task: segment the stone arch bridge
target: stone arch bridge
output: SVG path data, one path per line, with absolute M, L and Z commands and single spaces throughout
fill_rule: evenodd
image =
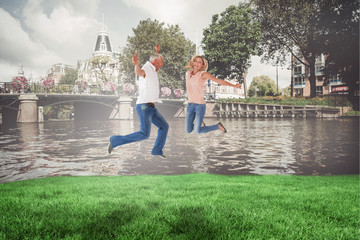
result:
M 44 120 L 43 113 L 43 107 L 64 104 L 73 105 L 74 109 L 74 120 L 95 120 L 118 119 L 133 119 L 134 115 L 134 107 L 136 102 L 136 98 L 132 97 L 109 95 L 68 94 L 48 94 L 44 93 L 40 94 L 16 94 L 2 93 L 0 96 L 0 103 L 2 119 L 2 122 L 41 122 Z M 183 107 L 184 100 L 163 99 L 163 103 L 159 104 L 158 107 L 162 108 L 161 112 L 172 117 L 179 109 Z

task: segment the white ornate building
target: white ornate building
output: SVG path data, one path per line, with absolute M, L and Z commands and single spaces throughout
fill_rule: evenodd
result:
M 213 81 L 208 81 L 205 83 L 204 88 L 205 94 L 208 99 L 213 99 L 215 95 L 216 100 L 217 99 L 222 98 L 243 98 L 245 97 L 243 87 L 243 83 L 241 89 L 236 88 L 228 86 L 220 85 Z M 233 80 L 228 81 L 233 84 L 237 84 L 239 82 L 235 79 Z
M 84 60 L 78 60 L 77 64 L 78 76 L 78 80 L 84 80 L 91 86 L 99 86 L 103 87 L 105 82 L 111 82 L 117 85 L 121 82 L 119 69 L 120 65 L 119 60 L 119 53 L 113 52 L 110 42 L 109 36 L 104 27 L 98 34 L 96 42 L 94 51 L 91 58 Z

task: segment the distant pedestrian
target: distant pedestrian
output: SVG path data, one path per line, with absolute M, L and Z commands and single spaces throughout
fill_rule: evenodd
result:
M 138 114 L 140 123 L 140 131 L 130 134 L 122 136 L 121 135 L 111 136 L 108 146 L 108 153 L 110 154 L 115 147 L 133 142 L 145 140 L 150 137 L 151 123 L 158 127 L 158 134 L 153 148 L 151 154 L 166 158 L 163 152 L 163 150 L 167 137 L 169 126 L 165 119 L 156 108 L 156 103 L 160 103 L 161 101 L 159 97 L 159 87 L 158 72 L 161 67 L 163 67 L 163 59 L 162 55 L 158 53 L 160 49 L 160 44 L 155 46 L 156 53 L 150 57 L 150 61 L 146 62 L 144 66 L 140 69 L 138 57 L 137 53 L 131 58 L 135 66 L 135 73 L 139 78 L 139 96 L 136 103 L 136 110 Z
M 191 133 L 193 131 L 197 134 L 207 133 L 215 130 L 219 130 L 225 133 L 228 132 L 221 122 L 219 122 L 215 125 L 207 126 L 203 122 L 206 110 L 206 103 L 204 97 L 204 85 L 207 80 L 211 80 L 221 85 L 229 86 L 237 88 L 241 88 L 241 84 L 231 84 L 231 83 L 217 78 L 207 72 L 208 64 L 207 60 L 203 57 L 199 55 L 194 55 L 191 59 L 186 67 L 191 70 L 187 71 L 185 76 L 186 80 L 186 89 L 188 97 L 188 101 L 186 114 L 185 125 L 185 129 L 187 133 Z

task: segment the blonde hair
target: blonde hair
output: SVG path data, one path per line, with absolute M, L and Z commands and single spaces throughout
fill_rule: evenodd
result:
M 208 63 L 206 59 L 200 55 L 194 55 L 189 62 L 185 68 L 193 69 L 195 60 L 198 58 L 201 58 L 203 62 L 203 67 L 199 70 L 202 71 L 207 71 L 208 65 Z

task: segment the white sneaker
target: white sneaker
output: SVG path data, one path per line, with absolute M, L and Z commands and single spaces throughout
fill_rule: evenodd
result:
M 160 157 L 164 159 L 168 158 L 164 155 L 162 153 L 161 155 L 157 155 Z

